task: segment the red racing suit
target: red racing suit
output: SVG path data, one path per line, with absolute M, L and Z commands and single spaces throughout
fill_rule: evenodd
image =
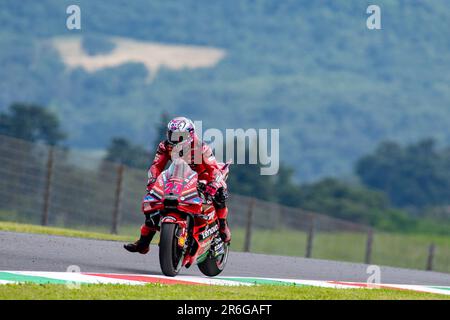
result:
M 213 202 L 217 215 L 219 219 L 226 219 L 228 214 L 228 209 L 225 203 L 225 200 L 227 196 L 227 186 L 217 161 L 210 147 L 205 143 L 199 141 L 197 137 L 195 137 L 191 144 L 190 152 L 190 156 L 180 154 L 184 159 L 189 158 L 187 162 L 193 171 L 194 170 L 198 175 L 198 180 L 205 180 L 207 184 L 213 184 L 218 191 Z M 172 158 L 173 149 L 172 145 L 165 140 L 159 143 L 155 157 L 148 171 L 148 175 L 149 181 L 147 187 L 147 191 L 151 190 L 156 179 L 165 168 L 167 164 Z M 141 234 L 145 235 L 156 230 L 156 226 L 151 226 L 144 224 L 141 228 Z

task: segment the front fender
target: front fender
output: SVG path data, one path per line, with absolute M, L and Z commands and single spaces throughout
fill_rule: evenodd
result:
M 166 223 L 180 223 L 185 222 L 187 221 L 187 217 L 186 214 L 177 212 L 171 212 L 167 213 L 161 214 L 161 223 L 165 222 Z

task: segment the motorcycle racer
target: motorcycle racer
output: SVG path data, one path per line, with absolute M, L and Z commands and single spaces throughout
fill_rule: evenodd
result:
M 159 143 L 155 157 L 148 171 L 147 193 L 151 191 L 158 177 L 169 161 L 181 156 L 198 175 L 198 181 L 202 180 L 206 181 L 206 186 L 204 191 L 205 195 L 212 200 L 219 222 L 219 232 L 223 241 L 227 243 L 231 241 L 231 233 L 227 221 L 228 209 L 225 202 L 228 197 L 227 186 L 219 166 L 210 147 L 205 143 L 199 140 L 195 132 L 195 128 L 194 124 L 190 119 L 183 117 L 176 117 L 168 123 L 166 135 L 166 140 Z M 149 252 L 149 246 L 158 228 L 160 215 L 158 212 L 151 214 L 146 214 L 145 222 L 141 227 L 141 231 L 140 238 L 134 243 L 125 244 L 124 247 L 128 252 L 137 252 L 144 254 Z

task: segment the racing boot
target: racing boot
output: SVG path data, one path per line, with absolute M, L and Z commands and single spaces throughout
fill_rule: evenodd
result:
M 135 242 L 133 243 L 125 244 L 124 247 L 127 251 L 132 252 L 138 252 L 141 254 L 145 254 L 149 252 L 150 250 L 150 244 L 152 239 L 156 232 L 144 224 L 144 225 L 141 226 L 141 235 L 139 239 Z

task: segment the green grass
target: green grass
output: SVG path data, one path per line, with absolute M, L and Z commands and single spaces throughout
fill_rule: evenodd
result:
M 122 241 L 130 241 L 133 237 L 125 235 L 116 235 L 104 233 L 89 231 L 83 231 L 71 229 L 52 227 L 40 226 L 28 224 L 22 224 L 10 222 L 0 222 L 0 231 L 20 232 L 27 233 L 45 234 L 52 235 L 56 235 L 70 237 L 84 238 L 105 240 Z
M 433 242 L 436 246 L 434 265 L 434 270 L 450 273 L 450 237 L 439 235 L 421 235 L 385 233 L 374 233 L 372 264 L 386 265 L 416 269 L 425 269 L 428 253 L 428 245 Z M 366 239 L 366 234 L 353 232 L 318 232 L 315 237 L 312 254 L 313 258 L 355 262 L 364 262 Z M 303 232 L 290 230 L 267 230 L 255 229 L 252 235 L 251 252 L 293 256 L 305 256 L 307 234 Z M 120 235 L 107 234 L 107 229 L 99 227 L 89 227 L 78 226 L 79 229 L 84 229 L 84 231 L 52 227 L 46 227 L 8 222 L 0 222 L 0 231 L 8 231 L 49 234 L 65 236 L 107 240 L 126 241 L 134 241 L 139 233 L 139 226 L 123 226 L 119 229 Z M 241 228 L 233 228 L 233 237 L 231 248 L 235 251 L 243 251 L 245 231 Z M 157 235 L 152 243 L 157 243 L 158 237 Z
M 87 300 L 110 299 L 124 299 L 169 300 L 186 299 L 199 300 L 203 299 L 224 300 L 252 299 L 259 300 L 267 299 L 282 300 L 288 299 L 293 300 L 329 299 L 344 300 L 369 300 L 436 299 L 450 299 L 449 296 L 401 290 L 373 289 L 340 289 L 297 286 L 276 286 L 268 285 L 247 287 L 243 286 L 236 287 L 196 285 L 172 285 L 150 284 L 141 286 L 121 285 L 108 285 L 104 284 L 94 285 L 81 285 L 79 289 L 71 289 L 64 285 L 52 284 L 9 284 L 0 286 L 0 300 L 13 299 L 32 299 L 37 300 L 52 299 L 72 299 Z

